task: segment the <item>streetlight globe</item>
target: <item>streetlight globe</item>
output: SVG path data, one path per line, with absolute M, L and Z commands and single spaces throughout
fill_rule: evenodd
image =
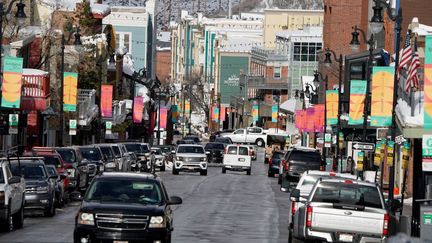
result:
M 370 27 L 371 33 L 375 35 L 376 34 L 380 33 L 383 29 L 383 22 L 370 22 Z
M 326 67 L 330 67 L 332 63 L 331 58 L 331 54 L 329 51 L 325 53 L 325 59 L 324 64 Z
M 21 2 L 20 2 L 16 4 L 17 10 L 15 16 L 18 26 L 23 26 L 27 17 L 24 10 L 25 6 L 25 4 Z
M 360 48 L 360 45 L 352 44 L 350 44 L 350 47 L 353 52 L 358 52 Z

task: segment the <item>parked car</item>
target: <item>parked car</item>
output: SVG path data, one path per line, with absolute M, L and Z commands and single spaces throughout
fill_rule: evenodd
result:
M 233 143 L 254 144 L 255 144 L 260 147 L 264 147 L 267 143 L 267 134 L 265 134 L 262 128 L 250 127 L 248 128 L 242 129 L 238 129 L 233 132 L 229 134 L 224 134 L 221 136 L 225 137 L 230 138 Z
M 304 235 L 305 240 L 311 241 L 315 240 L 319 241 L 336 242 L 384 242 L 387 237 L 395 233 L 396 229 L 396 220 L 395 216 L 391 215 L 385 204 L 382 193 L 378 185 L 372 183 L 346 179 L 319 179 L 314 186 L 307 202 L 295 212 L 292 234 L 293 238 L 299 238 Z M 292 193 L 293 200 L 298 201 L 300 196 L 300 190 L 295 189 Z
M 280 164 L 285 154 L 285 151 L 279 150 L 280 151 L 275 151 L 272 153 L 272 157 L 269 159 L 268 164 L 268 177 L 273 177 L 276 175 L 274 174 L 279 174 L 280 166 Z
M 66 166 L 66 170 L 69 183 L 68 186 L 68 191 L 71 192 L 75 190 L 79 190 L 80 187 L 84 187 L 86 185 L 80 185 L 81 176 L 83 178 L 87 177 L 85 176 L 87 175 L 78 169 L 81 165 L 82 158 L 78 152 L 74 148 L 70 147 L 56 147 L 55 150 L 61 157 L 63 160 Z
M 93 146 L 78 146 L 77 148 L 79 152 L 83 159 L 81 162 L 82 166 L 83 165 L 82 169 L 86 171 L 87 177 L 86 179 L 85 177 L 86 188 L 87 188 L 91 181 L 96 175 L 97 174 L 104 171 L 105 169 L 103 160 L 101 152 L 99 149 Z
M 128 152 L 132 152 L 133 154 L 134 152 L 137 157 L 137 164 L 139 168 L 140 171 L 149 171 L 150 167 L 146 164 L 149 160 L 150 156 L 150 151 L 148 147 L 148 145 L 142 144 L 138 142 L 127 142 L 123 144 Z
M 168 161 L 172 162 L 173 160 L 173 155 L 172 151 L 175 150 L 175 146 L 173 145 L 157 145 L 159 146 L 154 146 L 159 148 L 161 149 L 163 154 L 164 154 L 166 161 Z
M 233 144 L 232 140 L 228 137 L 217 137 L 213 140 L 215 141 L 213 142 L 220 143 L 224 144 L 225 147 L 229 145 L 229 144 Z
M 151 150 L 154 156 L 154 164 L 155 168 L 157 168 L 161 171 L 165 171 L 165 156 L 163 154 L 161 149 L 156 147 L 152 147 Z
M 0 160 L 0 231 L 11 231 L 14 229 L 19 229 L 23 227 L 24 223 L 24 217 L 25 189 L 26 185 L 24 179 L 21 175 L 13 175 L 11 170 L 10 165 L 8 160 L 2 159 L 4 160 Z
M 178 175 L 180 171 L 199 172 L 203 176 L 207 175 L 207 157 L 205 153 L 204 147 L 200 145 L 188 144 L 180 144 L 177 148 L 174 160 L 173 168 L 172 172 L 174 175 Z
M 320 179 L 338 179 L 342 178 L 346 179 L 355 180 L 357 176 L 346 173 L 337 173 L 322 171 L 305 171 L 302 175 L 296 187 L 296 190 L 299 190 L 300 193 L 298 199 L 294 199 L 291 196 L 291 205 L 288 218 L 289 222 L 289 237 L 292 237 L 292 233 L 294 224 L 295 224 L 294 219 L 295 212 L 301 207 L 304 206 L 316 182 Z M 304 235 L 299 238 L 304 239 Z
M 252 167 L 251 160 L 251 156 L 249 152 L 249 147 L 246 145 L 230 145 L 226 147 L 226 152 L 224 156 L 223 161 L 222 173 L 226 173 L 226 170 L 239 171 L 246 171 L 247 175 L 251 175 L 251 165 Z
M 207 143 L 204 148 L 206 152 L 208 158 L 208 162 L 211 163 L 222 163 L 223 161 L 224 152 L 225 148 L 224 144 L 216 142 L 209 142 L 211 143 Z
M 294 147 L 286 153 L 280 165 L 279 179 L 280 181 L 282 191 L 288 191 L 290 187 L 295 187 L 295 185 L 299 180 L 302 173 L 308 170 L 324 170 L 325 166 L 325 162 L 323 160 L 319 151 L 315 149 L 304 147 Z
M 56 170 L 55 166 L 51 165 L 46 165 L 47 170 L 52 184 L 54 184 L 55 188 L 55 203 L 56 207 L 62 207 L 66 204 L 66 200 L 65 196 L 66 194 L 64 186 L 64 182 L 63 182 L 66 176 L 64 175 L 60 175 Z M 56 178 L 53 177 L 55 176 Z
M 105 173 L 97 176 L 92 183 L 88 192 L 83 199 L 75 219 L 74 242 L 99 242 L 103 241 L 126 242 L 171 242 L 171 236 L 173 229 L 173 217 L 171 205 L 181 204 L 182 200 L 178 197 L 168 197 L 168 194 L 160 178 L 152 174 L 122 173 Z
M 112 146 L 110 145 L 96 144 L 98 145 L 94 145 L 99 148 L 101 152 L 104 159 L 104 167 L 105 171 L 117 171 L 121 170 L 119 168 L 120 166 L 118 160 L 116 160 L 114 152 Z
M 186 144 L 197 144 L 192 140 L 178 140 L 176 143 L 177 145 Z
M 190 140 L 194 142 L 192 143 L 199 144 L 201 142 L 199 137 L 196 135 L 188 135 L 184 137 L 183 140 Z
M 110 143 L 104 145 L 109 145 L 111 146 L 113 150 L 116 163 L 119 165 L 119 171 L 129 171 L 130 169 L 131 161 L 129 160 L 128 159 L 127 151 L 123 144 L 119 143 Z
M 25 199 L 25 209 L 30 210 L 43 211 L 44 216 L 48 217 L 52 217 L 56 214 L 55 201 L 55 185 L 49 180 L 57 177 L 50 177 L 46 168 L 44 161 L 40 158 L 22 157 L 23 158 L 11 160 L 11 171 L 14 176 L 23 176 L 26 184 Z

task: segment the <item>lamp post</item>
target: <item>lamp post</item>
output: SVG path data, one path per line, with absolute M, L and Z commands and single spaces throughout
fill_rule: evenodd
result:
M 66 39 L 64 35 L 65 34 L 62 34 L 61 39 L 61 73 L 60 78 L 61 84 L 60 93 L 60 97 L 59 97 L 61 101 L 60 104 L 60 131 L 59 144 L 60 146 L 64 146 L 63 142 L 64 130 L 64 98 L 64 83 L 65 55 L 65 47 L 66 45 L 70 40 L 73 34 L 75 38 L 74 45 L 78 46 L 82 45 L 81 39 L 80 29 L 78 28 L 74 28 L 69 34 L 68 38 Z
M 300 100 L 301 103 L 302 101 L 302 110 L 306 109 L 305 100 L 305 94 L 303 90 L 295 90 L 295 96 L 294 96 L 296 100 Z M 303 133 L 302 131 L 300 135 L 301 139 L 301 145 L 304 146 L 303 139 Z
M 322 73 L 321 73 L 316 70 L 314 74 L 314 79 L 313 81 L 315 85 L 316 83 L 316 89 L 318 92 L 319 83 L 324 82 L 325 84 L 325 91 L 328 90 L 328 76 L 323 77 Z M 324 93 L 324 137 L 327 129 L 327 115 L 326 111 L 327 107 L 326 99 L 326 95 Z M 327 153 L 327 148 L 326 150 L 325 145 L 324 143 L 323 156 L 326 161 Z
M 326 48 L 325 59 L 324 63 L 326 67 L 330 67 L 332 63 L 332 59 L 331 56 L 333 56 L 333 58 L 339 65 L 339 83 L 338 94 L 339 100 L 338 104 L 337 125 L 337 139 L 339 139 L 339 134 L 341 131 L 340 117 L 342 112 L 342 103 L 341 99 L 342 91 L 342 82 L 343 62 L 343 58 L 342 54 L 339 55 L 339 59 L 336 54 L 336 53 L 328 48 Z M 336 146 L 337 157 L 338 165 L 339 167 L 339 162 L 343 161 L 342 160 L 342 157 L 340 151 L 339 145 L 339 141 L 337 141 Z M 342 172 L 342 165 L 340 162 L 340 169 Z M 326 90 L 328 89 L 326 85 Z
M 160 122 L 161 116 L 160 118 L 161 104 L 161 89 L 160 87 L 156 87 L 154 90 L 154 92 L 158 94 L 158 122 L 157 129 L 158 127 L 157 134 L 157 145 L 160 145 L 160 126 L 161 120 Z
M 375 4 L 373 8 L 374 14 L 370 21 L 370 25 L 372 33 L 378 33 L 382 31 L 383 27 L 383 22 L 382 11 L 384 6 L 387 11 L 387 14 L 392 21 L 395 22 L 395 34 L 396 38 L 395 45 L 395 70 L 398 69 L 399 63 L 401 31 L 401 26 L 403 18 L 402 15 L 402 10 L 403 9 L 399 8 L 397 14 L 394 14 L 390 5 L 386 1 L 380 0 L 374 0 Z M 396 132 L 396 115 L 395 110 L 397 103 L 397 97 L 398 85 L 397 72 L 395 71 L 394 77 L 393 101 L 391 136 L 391 140 L 395 142 Z M 395 169 L 394 164 L 389 167 L 389 179 L 390 183 L 389 188 L 389 199 L 394 199 L 394 189 Z

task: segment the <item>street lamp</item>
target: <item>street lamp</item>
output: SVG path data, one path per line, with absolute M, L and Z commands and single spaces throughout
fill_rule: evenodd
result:
M 315 85 L 317 88 L 317 91 L 320 86 L 320 83 L 323 82 L 325 83 L 325 90 L 328 90 L 328 76 L 323 77 L 322 73 L 316 70 L 314 74 L 314 79 L 313 81 Z M 324 95 L 324 136 L 327 130 L 327 116 L 326 109 L 327 111 L 326 95 Z M 324 146 L 323 154 L 325 161 L 327 156 L 327 151 L 325 147 Z M 327 56 L 326 57 L 327 59 Z M 331 60 L 330 61 L 331 63 Z
M 393 12 L 391 7 L 386 1 L 380 0 L 374 0 L 375 4 L 373 8 L 374 14 L 370 21 L 370 25 L 372 33 L 376 33 L 381 32 L 383 28 L 383 24 L 382 11 L 384 6 L 387 11 L 388 16 L 395 24 L 395 34 L 396 38 L 395 47 L 395 70 L 397 70 L 399 65 L 400 45 L 401 33 L 401 26 L 403 18 L 402 13 L 402 8 L 399 8 L 397 14 Z M 397 72 L 394 72 L 394 77 L 393 100 L 392 121 L 391 136 L 391 140 L 394 141 L 396 136 L 396 121 L 395 119 L 396 115 L 395 110 L 397 102 L 398 81 L 397 76 Z M 389 199 L 393 199 L 394 195 L 394 190 L 395 168 L 393 164 L 389 169 L 389 179 L 390 183 L 389 188 Z
M 75 46 L 79 46 L 83 44 L 82 43 L 80 37 L 81 37 L 80 30 L 79 28 L 74 28 L 69 34 L 68 38 L 66 39 L 64 35 L 65 34 L 62 34 L 61 38 L 61 71 L 60 80 L 61 78 L 60 98 L 61 102 L 60 103 L 60 135 L 59 144 L 60 146 L 64 146 L 63 142 L 64 128 L 64 97 L 64 83 L 65 55 L 65 47 L 66 45 L 70 40 L 73 34 L 75 38 L 74 43 Z

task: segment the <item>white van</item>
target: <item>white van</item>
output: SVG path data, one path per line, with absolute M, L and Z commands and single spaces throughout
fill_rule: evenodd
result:
M 228 145 L 226 148 L 224 156 L 223 161 L 222 173 L 226 173 L 226 170 L 239 171 L 246 171 L 248 176 L 249 175 L 251 174 L 251 162 L 252 158 L 249 147 L 246 145 Z

